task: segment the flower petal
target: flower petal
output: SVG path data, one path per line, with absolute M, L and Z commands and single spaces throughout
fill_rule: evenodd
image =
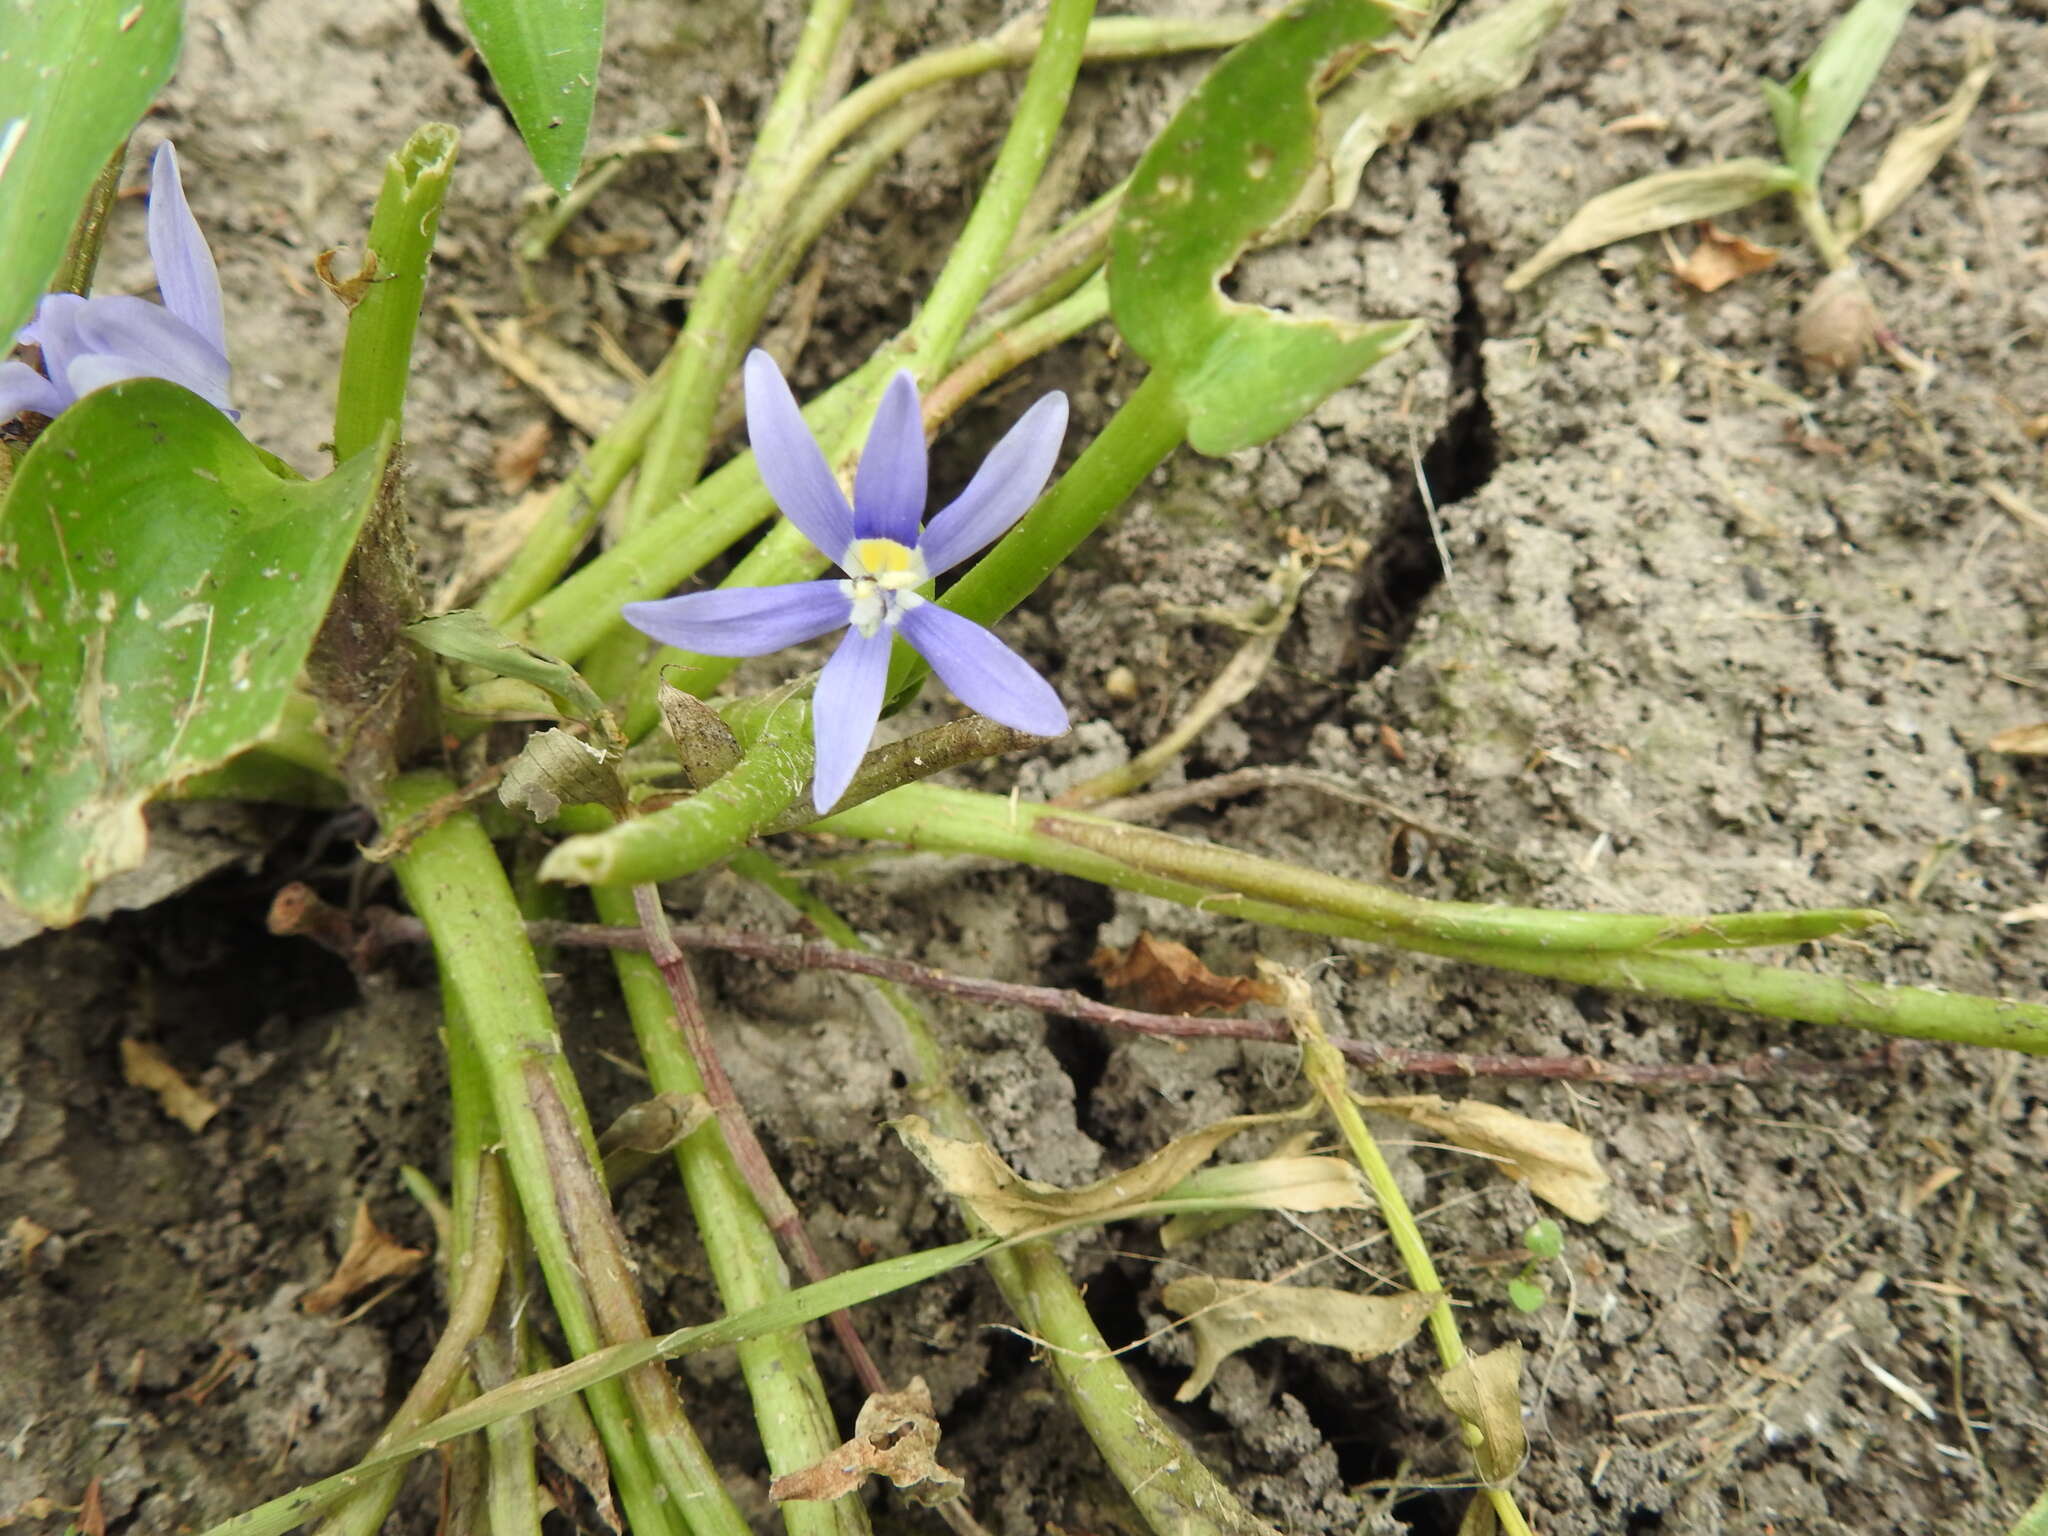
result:
M 0 423 L 8 422 L 24 411 L 33 411 L 53 418 L 69 403 L 52 381 L 22 361 L 0 362 Z
M 167 141 L 154 153 L 147 221 L 148 243 L 164 306 L 224 356 L 227 348 L 217 270 L 206 241 L 190 210 L 183 191 L 174 147 Z
M 871 742 L 880 713 L 893 644 L 893 632 L 884 626 L 868 637 L 850 630 L 822 671 L 813 696 L 813 727 L 815 750 L 813 804 L 821 814 L 826 813 L 843 796 Z
M 726 588 L 692 593 L 668 599 L 627 603 L 622 614 L 632 626 L 668 645 L 704 654 L 728 657 L 760 656 L 806 641 L 848 624 L 852 604 L 836 579 L 765 587 Z
M 912 373 L 900 369 L 888 385 L 869 433 L 857 468 L 854 492 L 854 532 L 856 539 L 887 538 L 909 547 L 916 544 L 927 497 L 927 456 L 918 391 Z
M 919 546 L 931 574 L 941 573 L 971 557 L 1010 529 L 1036 501 L 1056 462 L 1067 419 L 1067 402 L 1064 394 L 1055 391 L 1037 401 L 991 451 L 962 494 L 932 519 Z
M 854 540 L 853 515 L 789 388 L 772 357 L 757 348 L 748 354 L 743 370 L 749 436 L 762 480 L 778 507 L 817 548 L 836 563 L 844 561 Z
M 57 390 L 63 404 L 68 405 L 75 397 L 66 379 L 69 364 L 81 349 L 76 333 L 76 319 L 89 301 L 82 296 L 66 292 L 43 295 L 30 323 L 21 330 L 18 338 L 21 343 L 36 345 L 41 349 L 43 369 Z
M 960 701 L 993 721 L 1038 736 L 1059 736 L 1069 729 L 1068 715 L 1053 687 L 987 629 L 934 603 L 927 602 L 903 612 L 899 627 Z
M 132 378 L 153 377 L 180 384 L 232 416 L 228 398 L 229 366 L 226 357 L 194 329 L 165 308 L 130 296 L 94 297 L 77 310 L 73 327 L 77 352 L 65 365 L 65 378 L 80 396 L 106 384 Z

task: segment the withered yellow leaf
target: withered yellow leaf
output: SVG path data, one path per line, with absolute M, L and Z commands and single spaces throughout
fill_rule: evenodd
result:
M 1437 1390 L 1453 1412 L 1480 1437 L 1472 1449 L 1481 1473 L 1489 1482 L 1500 1483 L 1515 1475 L 1526 1454 L 1526 1439 L 1518 1390 L 1524 1352 L 1517 1342 L 1489 1352 L 1469 1356 L 1460 1365 L 1437 1375 Z
M 425 1252 L 401 1245 L 375 1225 L 367 1201 L 360 1201 L 355 1213 L 348 1247 L 327 1281 L 305 1293 L 300 1303 L 303 1310 L 316 1314 L 332 1311 L 354 1293 L 383 1280 L 403 1277 L 417 1270 L 426 1258 Z
M 1577 1221 L 1597 1221 L 1607 1214 L 1611 1182 L 1600 1165 L 1591 1139 L 1569 1126 L 1525 1116 L 1480 1100 L 1448 1101 L 1435 1094 L 1380 1098 L 1353 1095 L 1360 1107 L 1399 1116 L 1450 1142 L 1493 1158 L 1504 1174 L 1528 1185 L 1532 1193 Z
M 130 1085 L 144 1088 L 156 1095 L 164 1112 L 195 1135 L 203 1130 L 221 1107 L 189 1084 L 157 1046 L 146 1041 L 125 1037 L 119 1041 L 124 1081 Z
M 1232 1353 L 1264 1340 L 1282 1337 L 1344 1350 L 1361 1359 L 1388 1353 L 1413 1337 L 1441 1296 L 1413 1291 L 1370 1296 L 1327 1287 L 1299 1287 L 1194 1274 L 1174 1280 L 1162 1290 L 1164 1305 L 1185 1318 L 1193 1337 L 1195 1357 L 1191 1375 L 1176 1393 L 1176 1401 L 1189 1402 L 1208 1387 L 1219 1365 Z
M 1109 987 L 1146 1011 L 1173 1014 L 1190 1014 L 1241 1007 L 1248 1001 L 1277 1002 L 1270 984 L 1255 977 L 1223 977 L 1209 970 L 1191 950 L 1175 941 L 1155 939 L 1149 932 L 1142 932 L 1127 949 L 1101 948 L 1091 958 L 1091 965 Z
M 1205 1176 L 1220 1193 L 1207 1193 L 1208 1184 L 1195 1184 L 1191 1192 L 1177 1188 L 1228 1139 L 1248 1129 L 1296 1119 L 1293 1114 L 1236 1116 L 1177 1138 L 1134 1167 L 1070 1190 L 1019 1176 L 986 1143 L 958 1141 L 936 1133 L 922 1117 L 907 1116 L 893 1124 L 905 1144 L 949 1194 L 962 1201 L 997 1234 L 1006 1237 L 1087 1221 L 1112 1221 L 1168 1198 L 1237 1203 L 1264 1209 L 1323 1210 L 1342 1192 L 1341 1204 L 1362 1204 L 1362 1189 L 1354 1181 L 1335 1179 L 1327 1168 L 1302 1169 L 1292 1165 L 1335 1161 L 1327 1159 L 1279 1159 L 1280 1169 L 1244 1164 L 1245 1173 L 1220 1168 Z
M 872 1475 L 884 1476 L 918 1503 L 932 1504 L 958 1498 L 964 1486 L 961 1479 L 937 1463 L 935 1453 L 940 1434 L 928 1388 L 922 1377 L 913 1377 L 901 1392 L 872 1394 L 859 1412 L 853 1438 L 810 1465 L 774 1479 L 769 1494 L 776 1502 L 833 1500 L 855 1491 Z

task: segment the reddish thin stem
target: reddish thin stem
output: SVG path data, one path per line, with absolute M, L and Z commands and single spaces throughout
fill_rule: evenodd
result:
M 1118 1007 L 1067 989 L 960 976 L 913 961 L 841 949 L 827 944 L 707 925 L 668 924 L 671 940 L 693 948 L 723 951 L 791 969 L 835 970 L 883 980 L 969 1001 L 1030 1009 L 1132 1032 L 1170 1038 L 1217 1037 L 1290 1044 L 1286 1025 L 1279 1021 L 1233 1017 L 1199 1018 Z M 1439 1077 L 1574 1080 L 1645 1088 L 1762 1081 L 1785 1077 L 1820 1078 L 1899 1069 L 1913 1049 L 1909 1042 L 1893 1041 L 1840 1062 L 1799 1058 L 1774 1048 L 1728 1063 L 1629 1063 L 1588 1056 L 1530 1056 L 1419 1050 L 1332 1036 L 1331 1043 L 1350 1061 L 1367 1069 Z M 382 945 L 422 943 L 425 929 L 415 920 L 383 908 L 369 908 L 358 924 L 299 885 L 281 890 L 270 915 L 272 932 L 310 937 L 357 965 L 367 964 Z M 535 921 L 526 925 L 533 942 L 567 947 L 646 949 L 649 941 L 640 928 Z
M 703 1081 L 705 1098 L 716 1116 L 730 1152 L 772 1231 L 811 1282 L 825 1280 L 831 1273 L 809 1237 L 796 1206 L 782 1186 L 726 1074 L 707 1025 L 692 972 L 652 884 L 640 883 L 632 888 L 641 929 L 614 929 L 638 942 L 615 947 L 644 947 L 666 982 L 685 1043 Z M 872 1395 L 888 1392 L 888 1386 L 860 1336 L 849 1310 L 831 1312 L 828 1321 L 864 1389 Z

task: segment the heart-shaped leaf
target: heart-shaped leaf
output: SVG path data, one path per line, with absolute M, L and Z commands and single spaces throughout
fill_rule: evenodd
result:
M 1275 20 L 1218 64 L 1139 162 L 1112 237 L 1109 278 L 1112 315 L 1134 350 L 1171 381 L 1191 445 L 1203 453 L 1224 454 L 1271 438 L 1417 334 L 1416 321 L 1368 324 L 1292 316 L 1224 297 L 1220 282 L 1259 235 L 1285 216 L 1318 163 L 1318 87 L 1353 64 L 1365 51 L 1424 19 L 1422 11 L 1364 0 L 1306 0 Z
M 0 891 L 47 924 L 74 921 L 95 883 L 141 862 L 147 841 L 142 807 L 161 789 L 225 762 L 274 731 L 380 483 L 387 445 L 368 448 L 316 483 L 280 476 L 220 412 L 176 385 L 139 379 L 101 391 L 64 411 L 23 459 L 0 510 L 0 679 L 10 787 L 0 802 Z

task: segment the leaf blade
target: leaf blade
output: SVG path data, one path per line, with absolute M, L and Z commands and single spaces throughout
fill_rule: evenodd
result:
M 567 192 L 580 169 L 591 120 L 601 57 L 605 18 L 605 0 L 464 0 L 463 13 L 478 49 L 541 175 L 558 192 Z
M 100 391 L 65 411 L 24 458 L 0 508 L 0 542 L 10 546 L 26 579 L 0 584 L 0 686 L 14 721 L 15 791 L 0 808 L 0 890 L 42 922 L 75 921 L 95 883 L 140 861 L 147 845 L 142 807 L 159 789 L 220 765 L 275 730 L 378 485 L 387 448 L 374 446 L 315 483 L 279 477 L 216 408 L 163 380 L 137 380 Z
M 182 6 L 175 0 L 144 0 L 126 9 L 108 4 L 16 4 L 6 8 L 4 43 L 0 49 L 0 147 L 0 343 L 10 342 L 59 268 L 75 216 L 103 167 L 168 79 L 180 47 Z

